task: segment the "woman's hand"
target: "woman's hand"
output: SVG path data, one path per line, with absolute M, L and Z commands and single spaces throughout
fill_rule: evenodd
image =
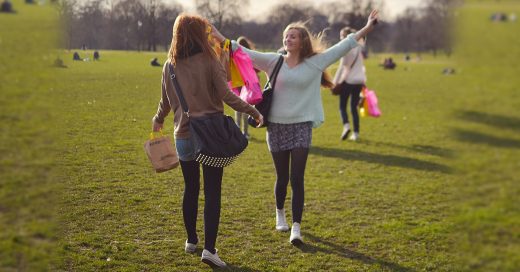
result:
M 264 123 L 264 119 L 262 114 L 258 114 L 260 115 L 254 120 L 257 122 L 257 128 L 258 128 L 262 127 Z
M 226 41 L 225 40 L 226 38 L 222 35 L 218 29 L 212 24 L 210 24 L 211 28 L 211 35 L 220 42 Z
M 154 132 L 158 132 L 162 130 L 163 126 L 163 124 L 157 123 L 154 119 L 152 126 L 152 131 Z
M 367 27 L 369 27 L 373 28 L 378 22 L 378 10 L 372 10 L 372 11 L 369 16 L 368 19 L 367 23 Z
M 373 10 L 370 14 L 368 18 L 368 20 L 366 26 L 364 27 L 356 33 L 355 37 L 356 41 L 358 41 L 364 37 L 370 32 L 373 30 L 378 21 L 378 10 Z

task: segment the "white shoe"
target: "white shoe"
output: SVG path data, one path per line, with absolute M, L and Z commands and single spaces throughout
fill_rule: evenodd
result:
M 353 141 L 357 141 L 359 138 L 359 133 L 355 132 L 350 136 L 349 140 Z
M 204 249 L 202 253 L 201 261 L 207 264 L 213 268 L 223 268 L 227 266 L 225 262 L 222 261 L 219 257 L 217 252 L 214 254 L 205 249 Z
M 276 230 L 279 231 L 288 231 L 289 229 L 289 227 L 286 221 L 285 212 L 285 210 L 283 209 L 276 209 Z
M 292 228 L 290 238 L 290 243 L 297 246 L 303 244 L 303 239 L 300 232 L 300 223 L 294 222 L 292 226 Z
M 197 244 L 195 244 L 189 243 L 186 239 L 185 246 L 185 252 L 188 253 L 194 253 L 196 252 L 196 248 Z
M 342 126 L 344 126 L 341 136 L 341 140 L 345 140 L 347 138 L 351 131 L 350 128 L 349 123 L 346 123 Z

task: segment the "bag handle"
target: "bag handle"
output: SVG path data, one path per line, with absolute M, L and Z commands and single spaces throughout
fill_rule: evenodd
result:
M 265 90 L 270 85 L 274 92 L 274 88 L 279 71 L 280 70 L 283 63 L 283 55 L 280 55 L 280 56 L 269 78 L 264 87 Z M 272 80 L 272 85 L 271 83 Z
M 181 105 L 181 107 L 184 112 L 187 116 L 189 119 L 189 109 L 186 101 L 182 93 L 182 91 L 180 85 L 177 80 L 176 75 L 174 71 L 173 64 L 172 66 L 171 61 L 169 64 L 170 76 L 173 83 L 178 97 Z
M 150 140 L 152 140 L 156 138 L 164 136 L 163 132 L 161 131 L 163 130 L 158 130 L 160 131 L 152 131 L 150 134 Z

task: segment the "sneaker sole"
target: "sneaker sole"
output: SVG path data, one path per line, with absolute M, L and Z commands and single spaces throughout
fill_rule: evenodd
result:
M 351 131 L 349 129 L 343 136 L 342 134 L 341 140 L 343 140 L 347 139 Z
M 276 231 L 282 232 L 286 232 L 289 231 L 289 227 L 288 226 L 286 227 L 276 227 Z
M 212 268 L 224 268 L 227 266 L 220 266 L 212 262 L 211 260 L 207 259 L 202 259 L 202 262 L 208 265 Z
M 289 242 L 293 245 L 298 247 L 299 246 L 303 245 L 303 241 L 297 238 L 294 239 Z

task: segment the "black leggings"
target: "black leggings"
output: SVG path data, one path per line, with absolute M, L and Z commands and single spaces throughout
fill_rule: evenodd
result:
M 291 181 L 292 195 L 292 210 L 293 222 L 301 223 L 304 204 L 304 173 L 309 150 L 308 148 L 296 148 L 288 151 L 271 152 L 276 172 L 275 195 L 277 209 L 283 209 L 285 200 L 287 193 L 287 187 L 289 180 Z M 290 171 L 290 177 L 289 174 L 289 169 Z
M 360 128 L 359 121 L 359 117 L 357 107 L 360 99 L 360 95 L 363 85 L 361 84 L 354 84 L 354 85 L 343 82 L 341 91 L 340 96 L 339 106 L 340 112 L 342 119 L 343 124 L 349 123 L 347 112 L 347 105 L 349 97 L 351 96 L 351 101 L 350 105 L 354 126 L 354 132 L 359 132 Z
M 205 200 L 204 213 L 204 227 L 205 243 L 204 248 L 214 254 L 215 252 L 215 246 L 218 230 L 220 216 L 221 200 L 221 188 L 223 173 L 223 168 L 207 166 L 203 165 L 204 191 Z M 198 206 L 198 202 L 200 187 L 200 170 L 199 163 L 195 161 L 180 161 L 182 171 L 184 179 L 185 187 L 183 201 L 183 216 L 189 243 L 198 243 L 198 239 L 196 231 L 196 226 Z

